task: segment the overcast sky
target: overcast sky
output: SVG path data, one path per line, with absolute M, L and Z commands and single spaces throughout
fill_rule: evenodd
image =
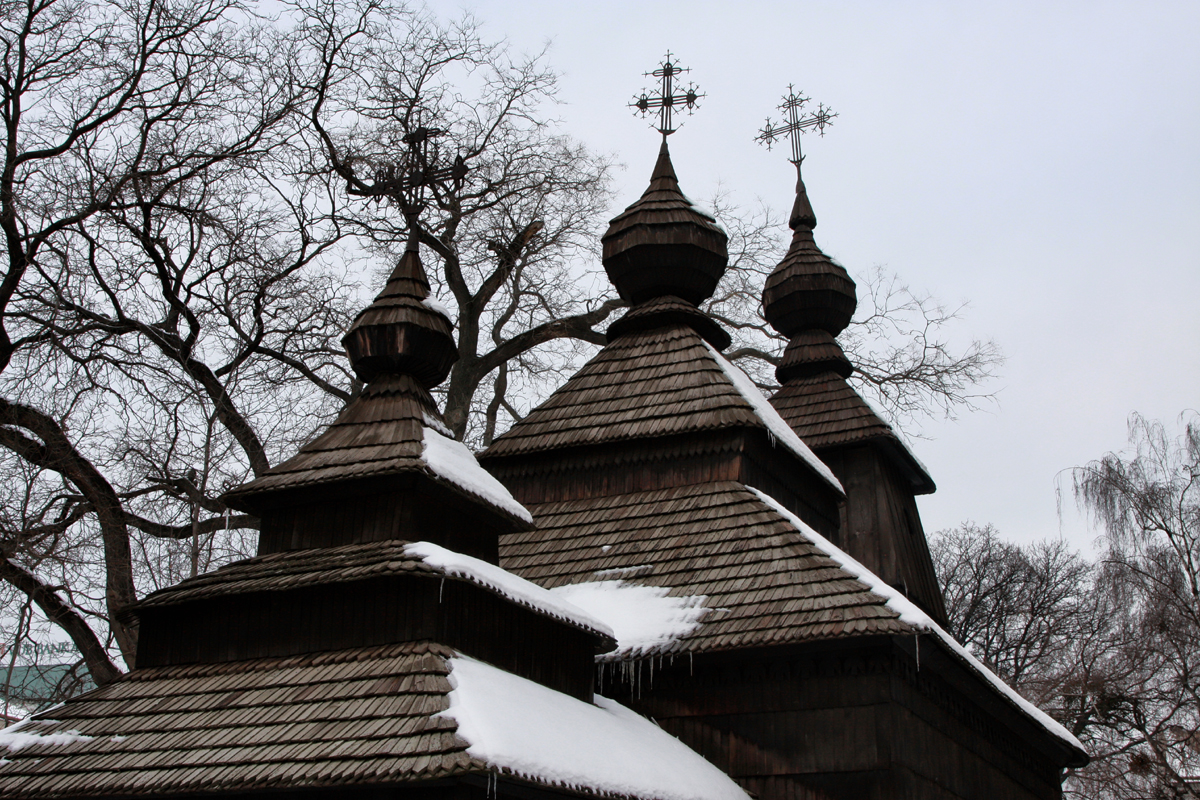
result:
M 625 107 L 669 47 L 707 95 L 699 112 L 670 140 L 683 191 L 704 199 L 721 183 L 745 202 L 760 197 L 782 210 L 790 207 L 795 176 L 782 151 L 759 148 L 752 139 L 790 82 L 840 114 L 826 137 L 805 136 L 805 178 L 819 221 L 817 243 L 855 274 L 881 264 L 948 303 L 971 301 L 958 337 L 995 338 L 1007 356 L 994 410 L 926 424 L 914 447 L 940 488 L 919 503 L 930 532 L 968 519 L 994 523 L 1006 537 L 1020 542 L 1063 534 L 1085 549 L 1094 539 L 1070 504 L 1068 469 L 1123 446 L 1130 412 L 1175 422 L 1183 410 L 1200 408 L 1200 153 L 1200 3 L 598 2 L 472 0 L 432 4 L 443 16 L 471 10 L 492 36 L 506 36 L 517 50 L 533 51 L 550 42 L 549 62 L 563 73 L 560 113 L 566 129 L 597 150 L 611 152 L 628 167 L 619 177 L 618 211 L 644 191 L 657 149 L 656 135 Z M 1056 510 L 1056 478 L 1068 493 L 1062 522 Z

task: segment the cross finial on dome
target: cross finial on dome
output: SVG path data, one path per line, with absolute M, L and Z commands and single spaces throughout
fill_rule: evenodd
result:
M 658 117 L 657 125 L 652 126 L 666 138 L 678 128 L 674 126 L 673 116 L 676 110 L 685 111 L 690 115 L 698 106 L 698 100 L 706 95 L 698 93 L 698 87 L 691 83 L 681 90 L 675 86 L 676 76 L 690 72 L 690 68 L 680 67 L 672 52 L 668 51 L 658 68 L 643 75 L 660 79 L 659 94 L 653 95 L 645 90 L 628 105 L 644 117 L 648 113 L 655 111 Z
M 756 139 L 761 144 L 765 144 L 769 151 L 773 144 L 783 138 L 787 138 L 791 145 L 791 162 L 799 167 L 804 158 L 801 152 L 800 138 L 803 133 L 814 129 L 823 137 L 825 127 L 832 125 L 832 119 L 839 115 L 820 103 L 815 111 L 803 112 L 805 106 L 811 100 L 801 92 L 797 93 L 793 85 L 789 84 L 788 91 L 778 109 L 785 113 L 785 119 L 777 123 L 773 122 L 768 118 Z

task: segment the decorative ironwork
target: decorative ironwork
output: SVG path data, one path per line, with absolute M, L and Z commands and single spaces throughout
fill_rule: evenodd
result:
M 408 148 L 398 163 L 383 165 L 374 171 L 372 184 L 349 185 L 348 190 L 351 194 L 379 199 L 390 199 L 397 203 L 406 214 L 420 213 L 425 207 L 425 190 L 434 185 L 451 181 L 459 186 L 469 170 L 460 154 L 448 165 L 442 160 L 436 139 L 448 132 L 442 129 L 418 126 L 401 138 Z
M 706 95 L 698 93 L 698 89 L 692 82 L 680 91 L 675 85 L 676 76 L 690 72 L 690 68 L 680 67 L 669 50 L 659 68 L 643 74 L 647 77 L 654 77 L 660 79 L 659 94 L 653 95 L 645 91 L 635 97 L 629 106 L 644 117 L 652 111 L 657 113 L 659 123 L 654 127 L 665 137 L 678 129 L 673 126 L 673 116 L 676 110 L 686 110 L 689 115 L 698 107 L 698 100 Z
M 774 123 L 768 118 L 764 126 L 755 140 L 771 149 L 773 144 L 783 138 L 790 139 L 792 154 L 790 161 L 798 166 L 803 160 L 800 144 L 800 135 L 814 128 L 823 137 L 825 127 L 832 124 L 832 119 L 839 115 L 820 103 L 815 111 L 803 112 L 804 107 L 811 99 L 795 91 L 793 85 L 789 84 L 789 91 L 778 108 L 785 113 L 785 119 L 779 123 Z

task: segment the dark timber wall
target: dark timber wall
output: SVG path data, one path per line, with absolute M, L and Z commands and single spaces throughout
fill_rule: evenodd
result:
M 623 700 L 649 716 L 765 800 L 806 800 L 825 797 L 844 800 L 1059 800 L 1061 793 L 1057 764 L 1066 760 L 1055 740 L 999 697 L 985 691 L 977 678 L 926 635 L 921 643 L 919 667 L 913 637 L 886 637 L 763 650 L 752 660 L 747 653 L 708 655 L 655 672 L 653 683 Z
M 894 587 L 901 591 L 941 624 L 946 625 L 945 608 L 913 493 L 909 483 L 884 456 L 880 449 L 869 444 L 823 449 L 818 454 L 840 480 L 846 492 L 846 500 L 840 507 L 840 529 L 833 541 Z
M 137 664 L 140 668 L 177 664 L 208 663 L 291 655 L 414 641 L 437 641 L 506 670 L 583 700 L 591 701 L 594 649 L 593 638 L 587 633 L 517 605 L 479 587 L 459 580 L 409 576 L 321 586 L 297 590 L 250 593 L 142 610 Z

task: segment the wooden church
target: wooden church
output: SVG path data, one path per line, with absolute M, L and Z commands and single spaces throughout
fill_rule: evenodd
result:
M 603 266 L 630 310 L 609 328 L 607 346 L 477 459 L 448 433 L 430 394 L 457 358 L 451 324 L 432 302 L 415 243 L 343 340 L 364 389 L 328 429 L 285 462 L 228 495 L 229 503 L 263 520 L 258 555 L 150 595 L 131 611 L 140 627 L 137 667 L 120 680 L 29 719 L 3 734 L 0 798 L 536 798 L 593 796 L 653 800 L 912 800 L 1060 798 L 1061 771 L 1088 758 L 1073 735 L 1014 693 L 944 632 L 945 612 L 913 496 L 934 490 L 930 476 L 897 436 L 845 382 L 853 368 L 835 340 L 855 310 L 854 283 L 814 244 L 814 216 L 801 181 L 792 215 L 793 244 L 763 289 L 766 317 L 790 342 L 777 375 L 783 387 L 769 402 L 722 353 L 731 337 L 698 306 L 712 294 L 726 266 L 726 234 L 682 195 L 665 140 L 647 191 L 612 223 L 603 240 Z

